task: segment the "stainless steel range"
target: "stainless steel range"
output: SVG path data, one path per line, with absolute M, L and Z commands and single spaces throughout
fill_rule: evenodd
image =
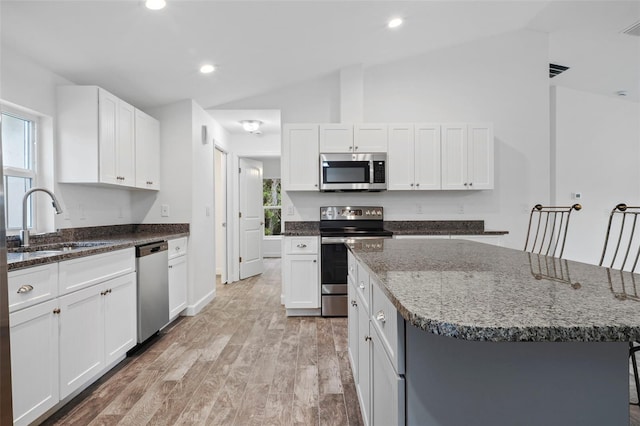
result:
M 365 241 L 378 240 L 392 237 L 392 232 L 383 229 L 383 208 L 368 206 L 333 206 L 320 208 L 321 262 L 321 310 L 322 316 L 347 316 L 348 311 L 347 290 L 348 269 L 347 260 L 347 244 L 359 244 Z

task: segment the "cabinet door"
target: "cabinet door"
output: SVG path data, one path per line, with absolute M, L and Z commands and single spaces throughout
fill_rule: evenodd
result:
M 118 105 L 117 132 L 116 154 L 117 154 L 116 166 L 119 179 L 118 182 L 123 185 L 133 187 L 135 186 L 135 108 L 120 99 Z
M 441 166 L 442 168 L 442 189 L 468 189 L 467 164 L 467 125 L 463 123 L 459 124 L 446 124 L 441 126 L 442 132 L 441 138 L 442 160 Z
M 354 383 L 358 383 L 359 366 L 358 349 L 359 342 L 358 337 L 359 326 L 358 319 L 358 305 L 356 297 L 355 286 L 351 281 L 348 285 L 348 301 L 349 305 L 348 310 L 348 347 L 350 364 L 351 364 Z
M 321 153 L 349 153 L 353 152 L 354 139 L 353 132 L 353 125 L 349 124 L 321 124 L 319 128 L 319 144 Z
M 60 399 L 63 399 L 90 380 L 104 368 L 104 320 L 103 285 L 101 284 L 71 293 L 59 298 L 60 318 L 59 336 L 60 348 Z
M 372 326 L 372 338 L 370 343 L 371 353 L 371 424 L 388 426 L 401 425 L 405 425 L 404 405 L 404 379 L 397 375 L 384 350 L 377 332 Z
M 139 188 L 158 190 L 160 189 L 159 179 L 160 177 L 160 137 L 159 130 L 160 126 L 158 120 L 137 109 L 135 111 L 135 186 Z
M 364 424 L 367 425 L 371 424 L 370 395 L 370 347 L 369 320 L 367 311 L 363 307 L 361 296 L 356 292 L 358 295 L 356 298 L 358 305 L 358 381 L 356 385 L 358 395 Z
M 314 309 L 320 307 L 319 268 L 318 270 L 317 254 L 312 255 L 285 255 L 284 264 L 285 298 L 285 308 L 290 309 L 305 308 Z
M 169 260 L 169 273 L 168 277 L 169 291 L 169 315 L 171 321 L 178 316 L 186 307 L 187 303 L 187 257 L 185 255 Z
M 318 125 L 308 124 L 286 124 L 283 129 L 282 160 L 282 180 L 283 190 L 288 191 L 317 191 L 319 188 L 319 142 Z
M 415 189 L 420 190 L 437 190 L 441 189 L 441 151 L 440 128 L 439 124 L 425 123 L 425 124 L 415 124 L 415 155 L 411 157 L 415 159 Z
M 385 124 L 358 124 L 354 125 L 354 152 L 371 153 L 386 153 L 388 146 L 388 126 Z
M 468 163 L 469 189 L 494 189 L 494 144 L 493 129 L 491 124 L 469 124 L 468 129 Z
M 103 297 L 105 321 L 105 365 L 110 365 L 136 345 L 137 339 L 137 306 L 136 273 L 132 273 L 107 281 L 104 285 L 104 292 L 106 293 Z
M 58 315 L 53 312 L 58 305 L 56 300 L 51 300 L 10 314 L 11 366 L 13 402 L 13 416 L 15 425 L 27 425 L 58 403 L 59 399 L 58 372 Z
M 414 188 L 415 181 L 414 172 L 414 124 L 391 124 L 388 128 L 388 175 L 389 179 L 388 186 L 388 190 L 410 190 Z
M 118 135 L 117 128 L 118 106 L 119 99 L 104 90 L 99 89 L 99 109 L 99 180 L 103 183 L 119 184 L 117 165 L 117 143 Z

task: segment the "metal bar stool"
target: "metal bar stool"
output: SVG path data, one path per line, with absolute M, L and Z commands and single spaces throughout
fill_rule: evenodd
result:
M 582 206 L 578 204 L 566 207 L 559 207 L 555 206 L 547 207 L 537 204 L 531 210 L 526 242 L 525 243 L 524 251 L 549 256 L 562 258 L 571 212 L 581 210 Z
M 620 270 L 621 275 L 624 270 L 632 274 L 636 272 L 640 255 L 640 236 L 636 235 L 636 230 L 640 229 L 637 225 L 638 217 L 640 213 L 640 207 L 628 206 L 622 202 L 614 207 L 610 214 L 606 235 L 601 258 L 599 264 L 608 268 Z M 633 342 L 629 342 L 629 357 L 631 358 L 638 401 L 640 406 L 640 381 L 638 373 L 638 368 L 635 353 L 640 351 L 640 346 L 635 346 Z

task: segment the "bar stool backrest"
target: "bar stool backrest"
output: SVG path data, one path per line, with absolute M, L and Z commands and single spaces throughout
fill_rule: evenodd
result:
M 640 213 L 640 207 L 628 206 L 622 202 L 614 207 L 610 214 L 603 250 L 599 265 L 618 270 L 632 272 L 636 271 L 639 263 L 640 251 L 640 223 L 638 223 L 638 216 Z
M 524 250 L 528 252 L 555 257 L 562 258 L 568 229 L 571 212 L 581 210 L 582 206 L 579 204 L 561 207 L 555 206 L 544 206 L 537 204 L 531 210 L 526 242 Z

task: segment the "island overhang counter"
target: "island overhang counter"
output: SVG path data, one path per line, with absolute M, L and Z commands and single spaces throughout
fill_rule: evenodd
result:
M 371 277 L 371 283 L 382 292 L 397 311 L 404 335 L 399 339 L 403 359 L 397 373 L 402 377 L 404 412 L 398 418 L 410 425 L 461 425 L 532 424 L 629 425 L 629 385 L 628 354 L 629 342 L 640 340 L 640 304 L 634 286 L 639 276 L 583 263 L 568 261 L 480 243 L 461 240 L 385 240 L 381 248 L 351 247 L 356 263 Z M 376 312 L 371 312 L 371 323 L 376 323 Z

